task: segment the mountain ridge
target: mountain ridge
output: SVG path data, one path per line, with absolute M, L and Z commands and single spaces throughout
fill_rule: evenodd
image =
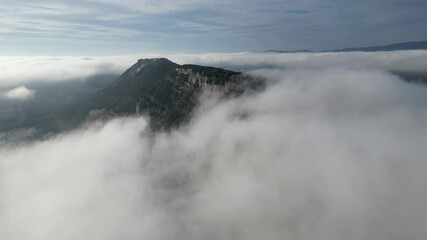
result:
M 105 88 L 101 94 L 108 97 L 101 102 L 106 103 L 98 107 L 104 109 L 108 109 L 116 115 L 131 114 L 147 114 L 150 118 L 150 126 L 154 129 L 170 129 L 178 126 L 188 120 L 189 115 L 198 103 L 198 98 L 203 91 L 217 91 L 226 94 L 234 93 L 237 94 L 242 92 L 246 89 L 239 88 L 239 84 L 250 79 L 248 76 L 244 76 L 241 72 L 237 72 L 214 67 L 202 66 L 189 64 L 179 65 L 165 58 L 157 58 L 155 59 L 141 59 L 121 75 L 110 85 Z
M 3 124 L 7 130 L 14 129 L 26 129 L 35 128 L 40 130 L 42 135 L 75 129 L 83 123 L 89 121 L 104 119 L 120 116 L 144 115 L 148 117 L 150 127 L 153 131 L 162 130 L 168 131 L 188 122 L 192 113 L 199 103 L 199 98 L 204 91 L 213 91 L 227 97 L 241 94 L 247 90 L 259 88 L 262 84 L 260 80 L 238 72 L 212 67 L 189 64 L 180 65 L 165 58 L 154 58 L 139 60 L 115 79 L 100 86 L 95 85 L 91 90 L 72 97 L 73 101 L 56 108 L 51 109 L 47 112 L 39 112 L 33 108 L 23 108 L 28 112 L 32 112 L 31 117 L 25 118 L 22 123 L 9 124 L 12 120 Z M 64 96 L 64 100 L 69 98 Z M 19 116 L 16 114 L 15 120 Z
M 410 42 L 404 42 L 385 45 L 374 46 L 362 47 L 354 47 L 338 49 L 334 49 L 318 51 L 308 50 L 310 49 L 294 50 L 289 51 L 285 50 L 267 50 L 262 52 L 269 53 L 304 53 L 327 52 L 349 52 L 362 51 L 369 52 L 388 51 L 411 50 L 426 50 L 427 48 L 427 41 L 412 41 Z

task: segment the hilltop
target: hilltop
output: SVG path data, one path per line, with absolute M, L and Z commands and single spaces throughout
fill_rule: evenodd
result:
M 262 86 L 262 82 L 242 73 L 213 67 L 194 65 L 180 65 L 164 58 L 156 58 L 152 59 L 141 59 L 114 80 L 98 81 L 95 86 L 76 86 L 68 84 L 60 87 L 51 87 L 44 91 L 49 93 L 45 99 L 38 99 L 40 107 L 34 102 L 10 105 L 10 114 L 0 119 L 3 132 L 15 129 L 37 129 L 40 134 L 54 133 L 72 129 L 87 121 L 123 116 L 142 115 L 147 116 L 152 130 L 168 130 L 181 125 L 189 120 L 193 111 L 199 103 L 199 96 L 205 91 L 213 91 L 227 97 L 238 95 L 249 89 L 254 89 Z M 84 90 L 71 91 L 70 86 Z

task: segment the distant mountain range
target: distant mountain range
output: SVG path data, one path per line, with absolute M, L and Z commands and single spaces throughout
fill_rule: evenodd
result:
M 420 41 L 416 42 L 409 42 L 399 43 L 382 46 L 362 47 L 348 48 L 331 50 L 319 51 L 314 51 L 306 49 L 290 51 L 276 50 L 269 50 L 263 52 L 270 53 L 294 53 L 315 52 L 348 52 L 363 51 L 367 52 L 388 51 L 409 50 L 423 50 L 427 49 L 427 41 Z
M 308 53 L 313 52 L 313 51 L 306 49 L 302 49 L 300 50 L 293 50 L 289 51 L 281 50 L 267 50 L 263 52 L 267 53 Z

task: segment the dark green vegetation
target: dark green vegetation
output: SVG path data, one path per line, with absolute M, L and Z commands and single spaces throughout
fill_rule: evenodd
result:
M 252 84 L 250 88 L 261 86 L 259 80 L 258 82 L 251 78 L 240 73 L 217 68 L 192 65 L 179 65 L 163 58 L 157 59 L 144 59 L 139 61 L 119 77 L 110 85 L 98 92 L 93 98 L 92 102 L 96 103 L 96 109 L 101 109 L 108 112 L 109 115 L 122 115 L 143 114 L 149 116 L 150 120 L 150 125 L 153 130 L 168 130 L 184 123 L 188 120 L 193 110 L 198 103 L 199 96 L 205 90 L 217 91 L 226 95 L 239 94 L 248 89 L 244 84 L 249 82 Z
M 427 72 L 412 72 L 394 71 L 393 74 L 395 74 L 404 80 L 408 82 L 418 84 L 427 85 Z
M 144 59 L 139 61 L 113 81 L 111 76 L 96 77 L 85 81 L 71 81 L 63 83 L 29 86 L 37 91 L 35 98 L 27 102 L 4 101 L 0 115 L 0 132 L 12 130 L 33 128 L 38 130 L 39 135 L 44 135 L 72 129 L 87 121 L 108 118 L 116 116 L 145 115 L 149 117 L 151 130 L 169 130 L 182 124 L 190 119 L 191 114 L 197 105 L 201 93 L 206 90 L 215 91 L 227 97 L 240 94 L 249 89 L 256 89 L 263 86 L 262 81 L 239 73 L 218 68 L 189 65 L 179 65 L 163 58 L 157 59 Z

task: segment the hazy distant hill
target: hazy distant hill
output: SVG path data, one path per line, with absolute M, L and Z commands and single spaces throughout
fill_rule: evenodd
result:
M 399 43 L 382 46 L 361 47 L 349 48 L 339 49 L 320 51 L 321 52 L 346 52 L 363 51 L 367 52 L 386 51 L 408 50 L 423 50 L 427 49 L 427 41 L 419 41 L 417 42 L 409 42 Z M 285 50 L 268 50 L 263 52 L 270 53 L 294 53 L 313 52 L 317 52 L 306 49 L 302 49 L 304 50 L 283 51 Z
M 392 44 L 390 45 L 380 46 L 364 47 L 348 48 L 336 50 L 332 50 L 330 51 L 341 52 L 362 51 L 367 51 L 371 52 L 380 51 L 386 51 L 407 50 L 420 50 L 427 49 L 427 41 L 421 41 L 417 42 L 409 42 Z
M 48 128 L 60 117 L 62 109 L 67 109 L 79 102 L 81 98 L 89 94 L 110 84 L 118 75 L 106 74 L 101 75 L 94 75 L 85 79 L 76 79 L 67 81 L 49 82 L 34 82 L 25 84 L 28 88 L 36 90 L 36 97 L 28 101 L 10 101 L 0 97 L 0 132 L 16 128 L 27 128 L 36 126 L 42 128 Z
M 300 50 L 292 50 L 288 51 L 284 50 L 267 50 L 263 52 L 267 53 L 309 53 L 313 51 L 306 49 L 302 49 Z

